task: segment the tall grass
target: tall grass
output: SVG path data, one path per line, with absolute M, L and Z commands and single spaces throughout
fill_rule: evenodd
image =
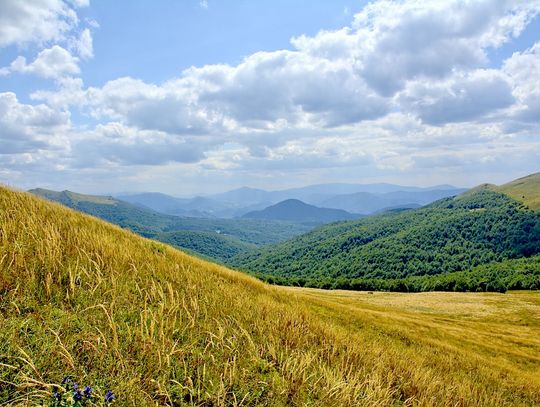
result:
M 211 405 L 216 406 L 267 405 L 391 406 L 396 405 L 454 406 L 507 405 L 540 405 L 540 323 L 538 316 L 539 297 L 533 294 L 517 297 L 511 308 L 506 307 L 502 295 L 472 297 L 471 312 L 463 314 L 430 309 L 426 304 L 408 308 L 388 297 L 393 306 L 380 302 L 380 295 L 359 297 L 308 290 L 304 291 L 268 286 L 250 277 L 198 259 L 103 222 L 22 193 L 0 189 L 0 405 L 31 405 L 47 402 L 53 389 L 68 374 L 81 383 L 92 383 L 99 395 L 113 388 L 119 405 Z M 495 302 L 493 315 L 485 316 L 482 307 L 486 298 Z

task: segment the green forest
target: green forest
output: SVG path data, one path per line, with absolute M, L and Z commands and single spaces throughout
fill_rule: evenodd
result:
M 207 258 L 222 262 L 226 262 L 234 256 L 248 252 L 257 248 L 255 244 L 247 243 L 235 237 L 230 236 L 226 236 L 212 232 L 184 230 L 170 232 L 160 233 L 155 236 L 155 239 L 167 244 L 187 250 L 196 255 L 202 255 Z
M 391 212 L 352 222 L 342 222 L 320 227 L 304 235 L 276 245 L 261 248 L 256 251 L 239 255 L 232 259 L 232 264 L 272 283 L 328 288 L 343 288 L 361 290 L 422 291 L 435 290 L 462 291 L 500 291 L 517 288 L 537 289 L 540 281 L 538 256 L 520 262 L 513 259 L 527 258 L 540 253 L 540 213 L 529 210 L 522 204 L 503 194 L 484 188 L 477 188 L 455 198 L 446 198 L 420 209 Z

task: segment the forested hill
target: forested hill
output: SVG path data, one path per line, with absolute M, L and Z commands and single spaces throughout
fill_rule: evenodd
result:
M 475 266 L 535 255 L 540 252 L 540 213 L 529 210 L 522 204 L 504 194 L 492 190 L 491 186 L 482 186 L 454 198 L 445 198 L 423 208 L 383 214 L 356 221 L 322 226 L 311 232 L 283 243 L 232 259 L 237 267 L 262 276 L 298 281 L 312 285 L 322 282 L 334 282 L 340 278 L 349 281 L 360 279 L 388 280 L 469 270 Z
M 305 203 L 296 199 L 288 199 L 259 211 L 253 211 L 243 215 L 242 218 L 276 220 L 289 221 L 294 222 L 319 224 L 328 223 L 345 220 L 351 220 L 359 218 L 359 215 L 354 215 L 344 210 L 338 209 L 316 207 Z

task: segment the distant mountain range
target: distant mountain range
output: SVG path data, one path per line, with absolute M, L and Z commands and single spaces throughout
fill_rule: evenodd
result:
M 320 205 L 331 208 L 337 208 L 356 213 L 369 214 L 387 209 L 396 208 L 413 208 L 425 205 L 440 199 L 456 195 L 466 190 L 453 188 L 451 189 L 436 189 L 424 191 L 395 191 L 378 194 L 366 192 L 359 192 L 351 194 L 337 195 L 322 201 Z
M 130 203 L 152 209 L 162 213 L 181 216 L 227 218 L 240 217 L 250 212 L 257 211 L 290 199 L 296 199 L 310 205 L 332 209 L 341 209 L 348 212 L 367 215 L 390 208 L 408 208 L 422 206 L 442 198 L 456 195 L 466 190 L 448 185 L 442 185 L 426 188 L 388 184 L 320 184 L 303 187 L 276 191 L 269 191 L 245 187 L 222 193 L 204 197 L 200 196 L 192 198 L 176 198 L 172 196 L 160 193 L 145 193 L 120 195 L 116 197 Z
M 307 204 L 297 199 L 288 199 L 259 211 L 253 211 L 243 215 L 242 218 L 277 220 L 312 223 L 329 223 L 344 220 L 348 220 L 357 219 L 359 216 L 340 209 L 322 208 Z

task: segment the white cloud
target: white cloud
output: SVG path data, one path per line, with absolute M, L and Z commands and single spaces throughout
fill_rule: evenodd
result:
M 183 78 L 185 82 L 197 84 L 193 89 L 200 104 L 235 120 L 245 127 L 264 128 L 282 121 L 294 126 L 309 123 L 331 127 L 384 115 L 387 109 L 387 103 L 368 89 L 347 64 L 323 58 L 315 58 L 300 52 L 281 51 L 269 53 L 257 53 L 245 59 L 242 63 L 235 67 L 214 66 L 186 71 Z
M 51 41 L 59 41 L 63 39 L 66 33 L 75 27 L 78 23 L 78 18 L 76 12 L 66 3 L 60 0 L 31 0 L 27 1 L 15 0 L 2 0 L 0 3 L 0 47 L 12 45 L 20 45 L 31 42 L 44 43 Z
M 79 60 L 74 54 L 85 60 L 93 57 L 93 46 L 91 32 L 89 28 L 80 29 L 76 8 L 89 6 L 89 0 L 31 0 L 27 1 L 9 0 L 2 0 L 0 4 L 0 47 L 14 46 L 26 51 L 12 62 L 10 66 L 0 68 L 0 76 L 6 76 L 13 72 L 34 74 L 46 78 L 58 78 L 68 75 L 76 75 L 80 73 Z M 29 43 L 41 49 L 35 57 L 29 56 Z M 34 59 L 30 64 L 27 59 Z M 91 21 L 87 24 L 92 25 Z
M 87 27 L 81 33 L 79 37 L 75 42 L 73 48 L 81 58 L 86 59 L 93 58 L 94 54 L 93 53 L 93 41 L 92 37 L 91 32 Z
M 172 162 L 189 163 L 197 162 L 204 158 L 204 142 L 171 135 L 163 132 L 139 130 L 135 128 L 125 126 L 119 123 L 112 122 L 104 125 L 98 125 L 95 130 L 83 134 L 73 142 L 73 155 L 76 159 L 72 162 L 75 167 L 93 167 L 101 165 L 161 165 Z
M 84 7 L 88 7 L 90 3 L 89 0 L 66 0 L 75 7 L 79 8 Z
M 355 34 L 362 45 L 357 51 L 357 64 L 359 73 L 380 94 L 390 96 L 404 88 L 406 81 L 421 78 L 444 78 L 456 70 L 463 70 L 480 67 L 487 63 L 486 50 L 490 47 L 497 47 L 520 33 L 528 22 L 540 11 L 540 1 L 523 1 L 489 0 L 465 2 L 461 1 L 411 0 L 409 1 L 380 1 L 371 3 L 355 16 Z
M 436 125 L 453 122 L 458 122 L 475 120 L 503 108 L 510 106 L 515 100 L 512 94 L 512 90 L 507 77 L 496 70 L 477 70 L 467 74 L 456 74 L 447 80 L 433 83 L 429 82 L 413 82 L 408 87 L 399 97 L 400 105 L 405 109 L 414 113 L 426 123 Z
M 69 118 L 69 114 L 65 112 L 56 111 L 43 104 L 35 105 L 21 104 L 14 93 L 10 92 L 0 93 L 0 155 L 13 154 L 29 153 L 44 149 L 59 148 L 64 141 L 59 133 L 65 132 L 70 127 Z
M 13 61 L 7 69 L 11 72 L 16 72 L 28 74 L 32 74 L 46 78 L 56 78 L 68 75 L 74 75 L 80 72 L 78 64 L 79 61 L 77 57 L 72 56 L 70 52 L 55 44 L 52 48 L 41 50 L 34 61 L 28 64 L 25 57 L 19 56 Z
M 48 105 L 52 106 L 58 109 L 68 110 L 69 106 L 78 105 L 83 105 L 87 103 L 87 91 L 83 89 L 84 85 L 82 78 L 69 77 L 61 77 L 56 80 L 58 87 L 55 91 L 47 91 L 43 90 L 34 92 L 29 97 L 34 100 L 41 100 L 46 101 Z
M 529 49 L 522 52 L 517 52 L 512 55 L 513 56 L 504 62 L 503 71 L 510 77 L 514 87 L 513 92 L 519 103 L 514 110 L 513 114 L 513 118 L 518 120 L 529 121 L 540 123 L 540 42 L 537 42 L 534 46 Z
M 337 127 L 382 117 L 395 108 L 413 112 L 427 122 L 436 125 L 448 122 L 473 120 L 487 115 L 512 103 L 510 83 L 503 74 L 480 68 L 486 61 L 486 48 L 500 45 L 511 37 L 519 34 L 525 25 L 540 8 L 540 2 L 500 1 L 459 2 L 419 1 L 396 2 L 380 1 L 369 5 L 356 15 L 353 26 L 334 31 L 323 31 L 313 37 L 300 36 L 291 40 L 295 49 L 256 53 L 247 57 L 238 65 L 210 65 L 186 70 L 179 78 L 157 86 L 129 78 L 122 78 L 111 81 L 101 88 L 77 92 L 79 102 L 84 99 L 97 117 L 108 117 L 142 129 L 184 134 L 216 133 L 226 131 L 269 130 L 287 127 Z M 34 95 L 51 99 L 55 96 L 41 92 Z M 65 95 L 67 100 L 75 98 Z

